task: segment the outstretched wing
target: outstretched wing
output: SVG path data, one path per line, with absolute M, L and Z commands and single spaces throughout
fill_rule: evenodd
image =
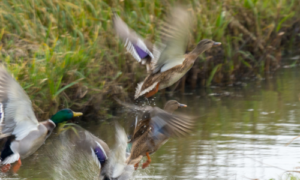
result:
M 16 140 L 22 139 L 26 136 L 33 130 L 37 130 L 38 122 L 36 117 L 33 111 L 31 102 L 27 94 L 13 77 L 6 71 L 4 67 L 0 67 L 0 111 L 1 115 L 0 120 L 1 127 L 0 128 L 0 138 L 5 137 L 12 134 L 16 136 Z
M 136 114 L 135 121 L 135 126 L 133 134 L 130 140 L 130 142 L 132 142 L 136 139 L 140 137 L 149 127 L 151 117 L 151 113 L 153 109 L 151 106 L 139 106 L 132 104 L 120 101 L 119 99 L 115 98 L 116 101 L 121 105 L 125 107 Z M 139 118 L 141 118 L 141 121 L 138 121 Z
M 109 154 L 110 150 L 108 146 L 105 142 L 94 135 L 80 126 L 75 124 L 68 126 L 67 130 L 65 131 L 64 132 L 61 136 L 67 138 L 69 143 L 73 145 L 75 145 L 77 150 L 82 150 L 86 152 L 91 152 L 94 162 L 100 167 L 98 168 L 103 168 L 103 164 L 107 161 Z
M 126 47 L 127 51 L 131 53 L 134 58 L 139 62 L 143 64 L 146 64 L 147 68 L 147 70 L 151 70 L 153 65 L 154 64 L 150 62 L 154 59 L 153 47 L 155 51 L 156 50 L 151 43 L 148 42 L 141 38 L 137 33 L 130 29 L 127 25 L 118 15 L 114 14 L 113 22 L 115 30 L 118 36 L 122 39 L 125 44 L 123 45 Z
M 185 115 L 176 113 L 177 114 L 171 114 L 164 110 L 157 107 L 146 106 L 144 107 L 138 106 L 120 101 L 120 100 L 116 99 L 117 102 L 126 107 L 133 110 L 141 113 L 142 115 L 142 121 L 138 122 L 134 132 L 134 134 L 131 140 L 133 140 L 137 138 L 146 131 L 149 126 L 152 128 L 152 136 L 157 136 L 161 133 L 169 137 L 178 137 L 187 135 L 192 129 L 194 126 L 194 118 L 190 116 Z
M 115 125 L 116 129 L 116 141 L 114 149 L 111 152 L 111 154 L 109 158 L 110 165 L 113 167 L 112 170 L 112 178 L 116 178 L 120 176 L 123 172 L 125 167 L 126 167 L 126 151 L 128 139 L 124 129 L 121 127 L 116 123 Z
M 138 106 L 130 103 L 124 102 L 123 102 L 117 98 L 114 98 L 118 104 L 119 104 L 125 107 L 131 111 L 139 113 L 143 113 L 149 111 L 151 111 L 152 107 L 150 106 Z
M 165 47 L 162 51 L 156 63 L 154 68 L 153 73 L 162 72 L 166 71 L 178 65 L 182 64 L 185 58 L 184 57 L 185 52 L 189 37 L 192 26 L 192 18 L 189 13 L 181 8 L 177 7 L 172 10 L 170 14 L 162 24 L 160 32 L 161 36 L 161 40 Z
M 191 131 L 194 126 L 194 119 L 191 117 L 186 115 L 180 114 L 172 114 L 165 111 L 159 108 L 155 107 L 153 109 L 150 125 L 151 123 L 152 131 L 152 135 L 153 137 L 157 137 L 160 135 L 158 134 L 163 134 L 167 136 L 168 137 L 180 137 L 188 135 Z

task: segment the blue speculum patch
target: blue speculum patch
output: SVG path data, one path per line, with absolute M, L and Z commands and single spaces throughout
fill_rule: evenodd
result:
M 94 150 L 94 152 L 96 155 L 101 165 L 102 166 L 103 166 L 105 162 L 107 157 L 106 156 L 105 152 L 103 152 L 103 150 L 99 147 L 97 146 Z
M 4 104 L 0 103 L 0 123 L 3 121 L 4 117 L 3 105 Z
M 148 56 L 148 53 L 143 50 L 138 46 L 134 44 L 133 45 L 137 53 L 141 59 L 142 59 Z

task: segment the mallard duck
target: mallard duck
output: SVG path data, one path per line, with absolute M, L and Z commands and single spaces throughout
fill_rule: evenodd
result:
M 65 138 L 70 144 L 75 145 L 76 150 L 81 151 L 81 150 L 88 153 L 92 155 L 94 160 L 101 170 L 107 163 L 107 161 L 110 154 L 110 149 L 108 145 L 102 140 L 83 128 L 78 125 L 74 124 L 75 125 L 70 125 L 71 128 L 68 128 L 60 134 L 60 136 Z M 74 147 L 70 147 L 73 149 Z
M 132 30 L 115 14 L 113 21 L 114 27 L 119 37 L 125 42 L 125 46 L 137 61 L 146 65 L 148 74 L 144 80 L 137 85 L 135 95 L 135 99 L 141 96 L 150 97 L 157 93 L 160 90 L 172 85 L 185 75 L 190 70 L 198 56 L 210 48 L 221 45 L 222 43 L 207 39 L 201 40 L 193 50 L 185 55 L 185 52 L 189 36 L 192 26 L 192 19 L 188 12 L 180 8 L 174 8 L 171 12 L 165 23 L 162 24 L 161 30 L 162 42 L 154 45 L 143 39 L 136 33 Z
M 126 103 L 118 102 L 129 108 L 142 112 L 143 111 L 142 120 L 137 123 L 132 137 L 128 143 L 131 145 L 131 151 L 130 155 L 127 160 L 128 163 L 132 163 L 131 160 L 135 159 L 141 155 L 147 157 L 147 161 L 143 164 L 142 169 L 146 168 L 151 162 L 150 154 L 154 153 L 156 151 L 171 137 L 178 137 L 187 135 L 193 127 L 193 118 L 180 114 L 173 114 L 174 111 L 180 107 L 188 107 L 174 100 L 169 100 L 165 105 L 163 110 L 157 107 L 145 106 L 147 107 L 141 107 L 133 105 Z M 138 163 L 136 163 L 134 168 L 138 168 Z
M 1 159 L 2 171 L 6 172 L 10 169 L 11 163 L 18 162 L 13 167 L 13 172 L 16 173 L 21 165 L 21 160 L 33 154 L 45 141 L 49 136 L 55 127 L 60 123 L 83 114 L 71 111 L 73 110 L 67 109 L 62 109 L 55 114 L 48 120 L 41 122 L 38 121 L 33 111 L 31 101 L 23 89 L 11 75 L 7 72 L 5 68 L 0 67 L 0 122 L 1 126 L 0 131 L 0 137 L 1 141 L 5 141 L 5 145 L 1 152 Z
M 138 162 L 142 159 L 142 155 L 138 157 L 128 164 L 125 163 L 126 159 L 126 149 L 128 140 L 125 132 L 123 128 L 116 124 L 116 139 L 115 146 L 112 150 L 105 142 L 88 131 L 77 125 L 72 125 L 72 128 L 70 128 L 66 131 L 62 132 L 60 136 L 65 138 L 69 143 L 66 143 L 68 148 L 74 149 L 74 144 L 77 153 L 80 153 L 82 151 L 88 154 L 91 154 L 92 158 L 98 165 L 100 169 L 100 179 L 108 180 L 111 179 L 119 179 L 125 180 L 130 179 L 134 170 L 134 164 Z M 68 147 L 68 144 L 72 144 L 72 147 Z

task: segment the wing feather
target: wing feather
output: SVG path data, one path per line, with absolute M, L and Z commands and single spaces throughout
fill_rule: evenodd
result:
M 114 27 L 117 34 L 123 41 L 125 43 L 124 45 L 129 53 L 134 57 L 137 61 L 147 65 L 147 69 L 149 68 L 148 66 L 152 64 L 150 63 L 152 62 L 148 63 L 145 61 L 143 61 L 143 59 L 148 57 L 148 55 L 151 59 L 155 58 L 152 51 L 153 45 L 143 39 L 134 31 L 130 29 L 127 25 L 119 16 L 115 14 L 113 20 Z
M 164 110 L 157 107 L 145 106 L 143 107 L 123 102 L 115 98 L 118 103 L 134 111 L 139 112 L 143 114 L 142 121 L 139 122 L 134 132 L 134 134 L 132 138 L 133 139 L 137 138 L 150 125 L 153 128 L 152 133 L 153 136 L 158 136 L 159 133 L 165 134 L 166 136 L 171 137 L 179 137 L 188 135 L 190 133 L 194 126 L 194 118 L 190 116 L 177 113 L 172 114 Z
M 164 45 L 165 43 L 165 48 L 161 52 L 153 71 L 153 73 L 162 72 L 166 71 L 178 65 L 182 64 L 185 59 L 184 56 L 186 49 L 190 33 L 192 26 L 192 19 L 189 13 L 181 8 L 177 7 L 172 10 L 170 14 L 162 24 L 160 30 L 161 40 Z
M 153 136 L 157 136 L 159 132 L 169 137 L 180 137 L 188 135 L 190 133 L 194 126 L 194 120 L 195 119 L 190 116 L 185 115 L 181 114 L 172 114 L 165 111 L 159 108 L 155 107 L 153 112 L 152 113 L 151 122 L 151 127 L 153 127 Z
M 6 71 L 4 67 L 0 67 L 0 99 L 1 109 L 0 107 L 1 115 L 1 125 L 0 132 L 1 136 L 5 136 L 5 134 L 12 134 L 16 136 L 16 140 L 22 139 L 27 136 L 29 132 L 33 130 L 37 130 L 38 121 L 33 111 L 31 102 L 27 94 L 14 78 Z

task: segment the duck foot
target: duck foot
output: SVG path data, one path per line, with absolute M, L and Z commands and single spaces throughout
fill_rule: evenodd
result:
M 1 171 L 4 173 L 6 173 L 10 170 L 11 164 L 6 164 L 1 167 Z
M 158 92 L 159 86 L 160 83 L 158 83 L 154 89 L 146 94 L 145 97 L 148 98 L 154 95 Z
M 134 169 L 137 170 L 139 165 L 139 162 L 134 165 Z
M 143 164 L 142 169 L 144 169 L 149 166 L 150 162 L 151 164 L 151 159 L 149 154 L 147 151 L 146 155 L 147 157 L 147 161 L 144 163 Z
M 22 164 L 20 158 L 19 159 L 16 164 L 14 164 L 12 169 L 13 173 L 17 173 L 20 168 Z

